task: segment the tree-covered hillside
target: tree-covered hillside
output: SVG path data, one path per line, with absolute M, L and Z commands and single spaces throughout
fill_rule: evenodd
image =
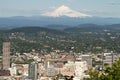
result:
M 65 29 L 62 31 L 56 30 L 40 27 L 34 27 L 36 26 L 28 27 L 24 27 L 16 28 L 5 30 L 1 30 L 0 33 L 0 50 L 2 54 L 2 42 L 9 41 L 11 42 L 11 52 L 13 53 L 18 52 L 22 53 L 25 52 L 29 52 L 33 49 L 34 49 L 39 52 L 48 53 L 51 51 L 58 50 L 64 51 L 68 52 L 72 50 L 74 52 L 81 53 L 79 52 L 85 53 L 89 52 L 94 53 L 108 52 L 113 51 L 117 53 L 120 53 L 120 31 L 120 27 L 118 24 L 114 25 L 101 25 L 89 24 L 85 24 L 83 25 L 79 25 L 79 26 L 67 29 Z

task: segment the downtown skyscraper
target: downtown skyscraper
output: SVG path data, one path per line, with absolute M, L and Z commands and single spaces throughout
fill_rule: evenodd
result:
M 3 45 L 3 52 L 2 63 L 3 67 L 2 65 L 3 70 L 8 70 L 10 67 L 10 42 L 4 42 Z

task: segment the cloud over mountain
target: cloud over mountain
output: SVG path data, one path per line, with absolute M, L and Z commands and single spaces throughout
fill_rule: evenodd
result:
M 66 6 L 63 5 L 61 6 L 56 9 L 55 10 L 43 13 L 40 15 L 44 16 L 57 17 L 63 16 L 72 17 L 92 17 L 92 16 L 87 14 L 81 13 L 77 11 L 73 10 Z

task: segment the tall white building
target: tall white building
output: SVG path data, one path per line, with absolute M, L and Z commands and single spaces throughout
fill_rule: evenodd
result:
M 113 58 L 116 57 L 112 54 L 114 53 L 104 53 L 103 58 L 103 64 L 105 64 L 105 63 L 110 65 L 111 67 L 112 65 L 112 63 L 117 59 Z
M 66 63 L 61 71 L 61 74 L 69 76 L 74 76 L 74 80 L 82 80 L 86 74 L 84 73 L 88 70 L 88 66 L 86 61 L 77 61 L 73 62 L 70 62 Z
M 75 62 L 75 75 L 74 80 L 82 80 L 84 78 L 85 74 L 85 73 L 88 69 L 88 67 L 86 66 L 88 66 L 86 61 L 82 61 L 80 62 Z

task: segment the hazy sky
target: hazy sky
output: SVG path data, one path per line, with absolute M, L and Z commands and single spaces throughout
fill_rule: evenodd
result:
M 50 10 L 55 9 L 63 5 L 67 6 L 72 9 L 80 12 L 83 13 L 89 14 L 93 16 L 108 17 L 120 17 L 120 0 L 0 0 L 0 17 L 17 16 L 35 16 L 40 15 L 40 14 Z

